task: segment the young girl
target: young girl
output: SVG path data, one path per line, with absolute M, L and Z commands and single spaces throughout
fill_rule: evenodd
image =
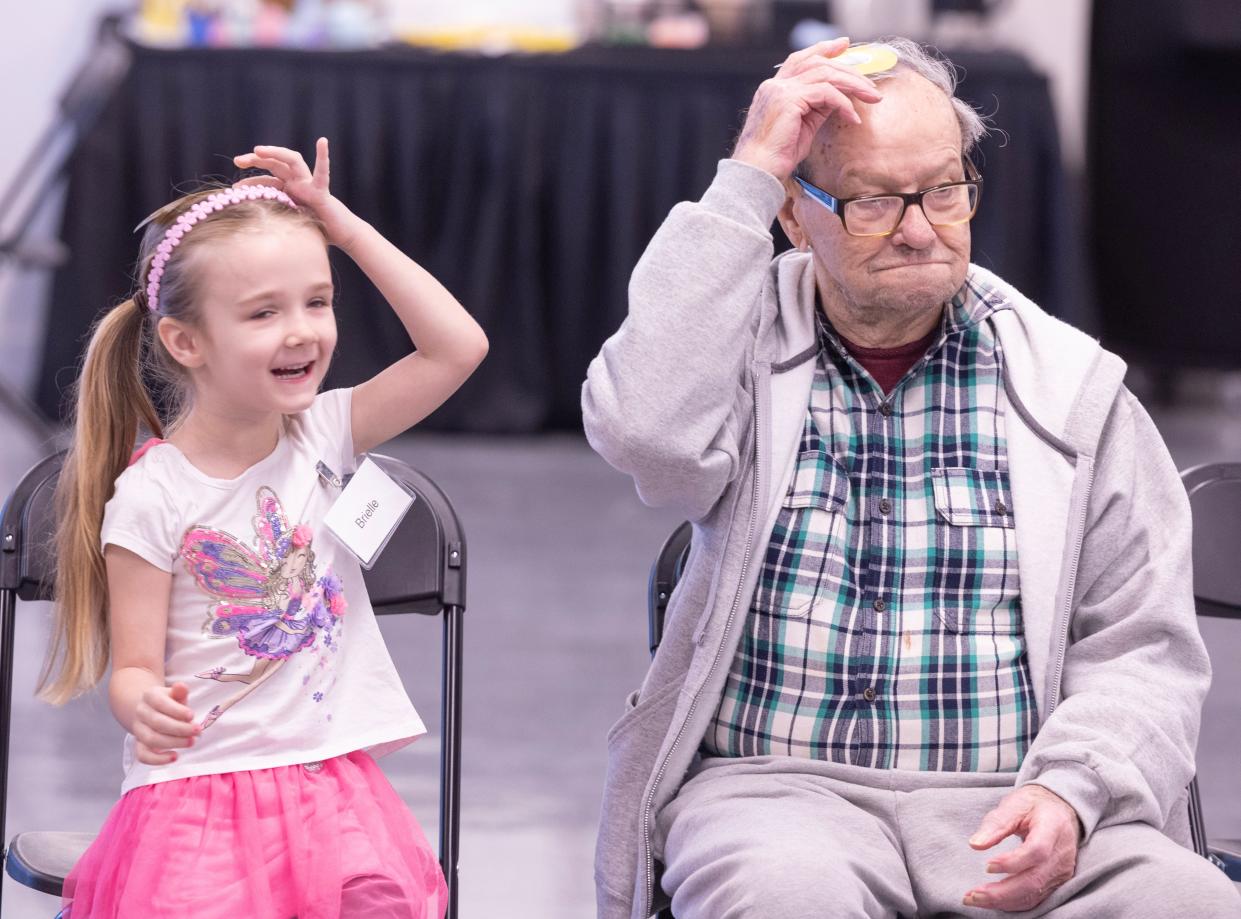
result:
M 104 315 L 90 341 L 79 386 L 75 438 L 62 475 L 57 627 L 42 687 L 47 698 L 60 702 L 99 683 L 111 658 L 110 703 L 126 732 L 123 796 L 66 883 L 72 919 L 179 917 L 279 919 L 442 917 L 445 882 L 420 828 L 372 760 L 425 732 L 383 645 L 355 557 L 318 523 L 339 493 L 338 481 L 359 455 L 412 426 L 443 402 L 471 373 L 487 352 L 486 336 L 449 292 L 329 193 L 327 141 L 318 140 L 314 173 L 294 150 L 262 145 L 234 160 L 239 167 L 266 169 L 271 175 L 184 197 L 153 215 L 142 242 L 136 295 Z M 390 302 L 418 350 L 354 389 L 317 393 L 337 342 L 327 243 L 347 251 Z M 143 382 L 155 376 L 171 418 L 162 419 Z M 131 457 L 141 424 L 156 436 Z

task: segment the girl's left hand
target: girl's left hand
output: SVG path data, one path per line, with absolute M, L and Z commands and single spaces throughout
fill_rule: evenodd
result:
M 315 165 L 312 171 L 300 153 L 291 149 L 277 146 L 259 145 L 251 152 L 234 157 L 234 164 L 241 169 L 257 168 L 267 170 L 272 176 L 255 176 L 240 180 L 237 185 L 256 184 L 270 185 L 281 189 L 299 205 L 310 208 L 323 223 L 333 244 L 347 250 L 351 234 L 349 225 L 353 216 L 340 201 L 332 196 L 329 189 L 330 177 L 329 145 L 326 138 L 320 137 L 316 143 Z

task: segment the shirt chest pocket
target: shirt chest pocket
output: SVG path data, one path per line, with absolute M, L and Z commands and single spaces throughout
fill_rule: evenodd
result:
M 931 470 L 935 515 L 936 558 L 931 573 L 935 612 L 950 632 L 1017 635 L 1021 630 L 1020 598 L 1015 521 L 1008 470 L 948 467 Z
M 819 448 L 803 452 L 772 532 L 753 606 L 757 614 L 797 619 L 807 617 L 816 603 L 826 599 L 833 602 L 842 589 L 847 523 L 844 511 L 849 494 L 849 478 L 825 450 Z

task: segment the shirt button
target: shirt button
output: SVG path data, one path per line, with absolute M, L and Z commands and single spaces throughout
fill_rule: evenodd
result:
M 890 417 L 893 413 L 893 409 L 890 403 L 886 401 L 879 403 L 878 410 L 883 417 Z
M 878 598 L 873 601 L 872 606 L 876 612 L 884 612 L 888 606 L 882 598 Z
M 997 514 L 1002 516 L 1007 515 L 1008 511 L 1007 505 L 1005 503 L 1002 499 L 997 499 L 994 506 L 994 512 Z
M 880 513 L 886 515 L 891 514 L 893 506 L 891 500 L 884 498 L 879 501 L 878 508 Z
M 872 687 L 867 687 L 862 694 L 864 699 L 869 702 L 873 702 L 876 697 L 876 690 Z

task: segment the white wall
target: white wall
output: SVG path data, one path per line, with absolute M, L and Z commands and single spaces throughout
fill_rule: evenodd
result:
M 1084 163 L 1084 144 L 1088 71 L 1090 0 L 1013 0 L 998 13 L 992 23 L 998 43 L 1023 51 L 1041 70 L 1049 75 L 1066 162 L 1071 168 L 1080 169 Z
M 129 5 L 119 0 L 43 0 L 38 4 L 19 0 L 0 0 L 0 138 L 0 189 L 6 190 L 56 114 L 57 100 L 86 55 L 94 37 L 98 18 L 106 11 Z M 4 270 L 0 275 L 0 385 L 26 392 L 33 379 L 43 332 L 48 283 L 47 273 Z M 59 197 L 48 200 L 35 229 L 37 237 L 54 237 Z M 23 197 L 0 231 L 0 236 L 7 237 L 17 216 L 24 212 L 28 198 Z M 57 151 L 44 150 L 49 157 Z
M 53 117 L 61 91 L 79 66 L 93 38 L 99 16 L 106 11 L 130 6 L 122 0 L 44 0 L 36 4 L 22 0 L 0 0 L 0 109 L 0 134 L 5 140 L 0 146 L 0 187 L 5 187 L 41 132 Z

